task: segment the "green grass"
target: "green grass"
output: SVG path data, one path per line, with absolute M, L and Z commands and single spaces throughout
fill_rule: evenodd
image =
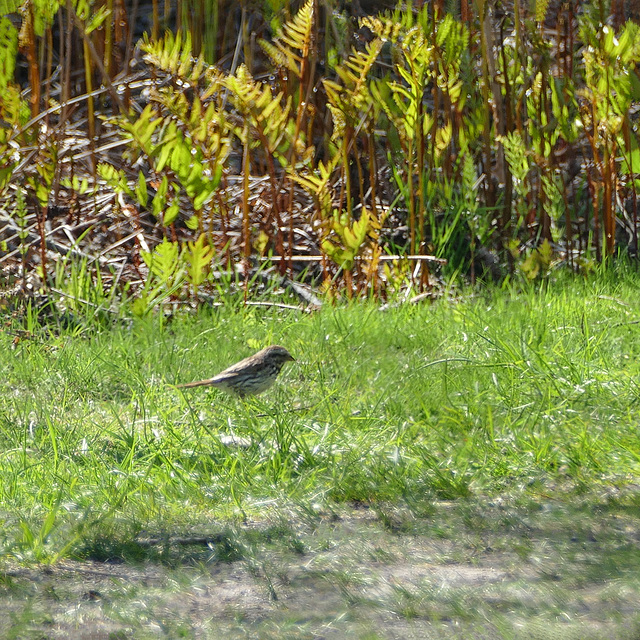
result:
M 311 315 L 274 308 L 216 309 L 189 316 L 116 322 L 108 328 L 98 323 L 57 330 L 52 324 L 32 325 L 33 334 L 16 342 L 11 331 L 0 333 L 0 554 L 11 564 L 54 563 L 63 559 L 149 561 L 172 567 L 240 561 L 273 597 L 286 570 L 269 569 L 259 549 L 276 543 L 283 554 L 304 554 L 319 541 L 305 538 L 329 514 L 364 508 L 391 537 L 430 535 L 431 539 L 453 540 L 464 531 L 470 536 L 456 556 L 453 549 L 445 562 L 468 561 L 490 532 L 516 532 L 491 543 L 517 563 L 529 563 L 539 552 L 539 541 L 565 531 L 553 544 L 567 556 L 569 585 L 611 578 L 622 567 L 640 569 L 640 558 L 629 540 L 607 535 L 611 545 L 593 565 L 581 564 L 580 550 L 564 538 L 583 535 L 579 524 L 556 526 L 542 521 L 535 535 L 521 522 L 546 504 L 578 509 L 580 522 L 607 509 L 626 526 L 636 527 L 640 514 L 639 364 L 640 338 L 640 279 L 631 272 L 511 293 L 497 291 L 466 299 L 380 310 L 372 305 L 332 308 Z M 262 396 L 245 402 L 206 388 L 181 391 L 171 385 L 209 376 L 271 342 L 285 345 L 298 360 L 285 368 L 275 388 Z M 411 593 L 394 587 L 384 600 L 392 616 L 467 620 L 474 596 L 465 591 L 445 600 L 426 586 Z M 351 607 L 366 606 L 366 576 L 333 567 L 327 579 Z M 211 535 L 207 550 L 171 546 L 173 536 Z M 526 614 L 531 620 L 544 598 L 534 594 Z M 542 626 L 560 615 L 556 597 Z M 500 512 L 495 501 L 505 501 L 519 513 Z M 245 446 L 223 444 L 229 435 L 244 439 Z M 440 517 L 451 500 L 456 516 Z M 542 575 L 552 575 L 556 566 L 545 561 Z M 382 547 L 368 561 L 384 562 Z M 584 525 L 585 540 L 594 528 Z
M 0 335 L 2 394 L 0 398 L 0 476 L 5 517 L 23 526 L 17 538 L 36 550 L 38 537 L 53 528 L 68 527 L 86 537 L 92 527 L 142 528 L 193 523 L 199 519 L 254 518 L 280 500 L 309 505 L 353 501 L 370 503 L 399 502 L 420 510 L 428 501 L 517 491 L 545 494 L 556 491 L 594 490 L 636 482 L 640 471 L 639 398 L 640 303 L 636 279 L 632 274 L 619 284 L 574 281 L 555 291 L 539 290 L 517 295 L 499 292 L 476 299 L 380 311 L 373 306 L 330 309 L 311 315 L 275 309 L 251 308 L 231 313 L 216 310 L 162 322 L 157 319 L 121 323 L 110 329 L 91 327 L 53 334 L 45 327 L 14 345 L 10 333 Z M 209 389 L 178 391 L 172 384 L 207 377 L 270 342 L 285 344 L 298 360 L 283 372 L 275 389 L 246 403 Z M 219 438 L 231 434 L 250 442 L 248 447 L 225 446 Z M 37 549 L 43 560 L 53 549 Z M 5 544 L 15 545 L 5 528 Z

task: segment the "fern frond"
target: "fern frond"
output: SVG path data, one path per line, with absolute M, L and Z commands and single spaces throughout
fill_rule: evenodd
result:
M 373 17 L 369 16 L 361 19 L 360 22 L 361 27 L 366 27 L 377 37 L 384 41 L 397 42 L 403 29 L 402 24 L 384 16 L 379 16 Z
M 0 0 L 0 12 L 3 16 L 11 14 L 19 11 L 20 7 L 24 4 L 23 0 Z
M 340 159 L 339 153 L 330 162 L 325 165 L 322 161 L 319 161 L 315 171 L 302 174 L 297 172 L 290 168 L 288 170 L 289 176 L 311 195 L 316 203 L 321 214 L 325 218 L 331 214 L 331 207 L 332 203 L 330 187 L 330 182 L 334 171 Z
M 398 131 L 402 127 L 402 121 L 398 114 L 392 110 L 390 104 L 392 100 L 392 95 L 390 86 L 388 81 L 384 80 L 371 83 L 370 88 L 373 97 L 377 104 L 382 110 L 388 119 Z
M 283 91 L 274 96 L 269 86 L 255 81 L 245 66 L 241 64 L 235 75 L 226 77 L 225 84 L 232 93 L 232 101 L 241 114 L 250 119 L 253 126 L 259 131 L 262 142 L 267 144 L 269 153 L 275 153 L 286 135 L 291 109 L 291 96 L 283 103 Z M 238 126 L 235 134 L 243 138 L 243 126 Z
M 308 0 L 292 20 L 286 23 L 279 29 L 273 44 L 261 39 L 259 44 L 276 65 L 285 67 L 299 78 L 301 74 L 302 61 L 308 57 L 310 48 L 314 15 L 315 0 Z
M 18 51 L 18 32 L 6 16 L 0 16 L 0 89 L 5 89 L 9 83 L 13 81 L 17 53 Z
M 462 23 L 457 22 L 449 13 L 437 24 L 436 45 L 443 50 L 442 58 L 445 64 L 459 66 L 465 51 L 468 51 L 469 39 L 469 29 Z
M 535 5 L 535 15 L 536 21 L 540 23 L 544 21 L 545 19 L 549 3 L 549 0 L 536 0 Z
M 366 99 L 368 92 L 363 96 L 363 91 L 366 87 L 366 83 L 369 72 L 376 61 L 383 45 L 382 39 L 378 38 L 367 44 L 364 51 L 354 51 L 344 63 L 336 68 L 336 72 L 345 85 L 345 89 L 349 90 L 357 99 Z
M 525 143 L 519 131 L 513 131 L 504 136 L 499 137 L 498 141 L 502 143 L 504 150 L 506 159 L 512 174 L 517 183 L 524 183 L 529 172 L 530 166 Z
M 198 286 L 204 282 L 206 276 L 207 270 L 210 266 L 215 256 L 214 249 L 209 242 L 205 234 L 201 234 L 195 242 L 188 242 L 185 258 L 188 264 L 187 269 L 187 275 L 189 280 L 196 290 Z
M 177 76 L 183 81 L 193 84 L 197 83 L 205 71 L 209 69 L 202 56 L 196 59 L 192 57 L 191 38 L 188 32 L 183 43 L 180 31 L 175 36 L 168 31 L 164 37 L 154 42 L 150 42 L 146 34 L 141 48 L 146 54 L 144 58 L 146 62 L 166 72 Z
M 124 171 L 106 163 L 100 163 L 97 167 L 97 175 L 103 180 L 117 193 L 126 193 L 127 195 L 134 196 L 133 192 L 130 187 Z
M 132 135 L 138 146 L 148 155 L 152 155 L 155 146 L 152 142 L 152 137 L 155 130 L 163 121 L 158 115 L 155 109 L 151 105 L 147 105 L 136 121 L 132 122 L 122 119 L 117 120 L 120 127 Z
M 322 80 L 328 99 L 328 105 L 334 117 L 334 125 L 344 125 L 346 121 L 346 114 L 350 114 L 352 119 L 357 118 L 359 113 L 368 109 L 374 102 L 367 83 L 368 75 L 382 48 L 383 42 L 379 37 L 366 46 L 364 51 L 353 51 L 349 58 L 334 69 L 342 81 L 342 85 L 330 80 Z M 335 127 L 333 139 L 339 136 Z M 343 112 L 337 119 L 338 112 Z
M 141 256 L 152 274 L 164 283 L 170 282 L 176 274 L 181 261 L 181 251 L 178 242 L 171 242 L 164 238 L 162 242 L 156 246 L 152 252 L 141 251 Z

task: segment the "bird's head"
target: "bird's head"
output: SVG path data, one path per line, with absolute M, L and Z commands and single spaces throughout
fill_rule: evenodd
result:
M 268 359 L 281 365 L 289 361 L 296 361 L 291 355 L 286 348 L 277 345 L 273 345 L 268 347 L 263 350 L 263 356 Z

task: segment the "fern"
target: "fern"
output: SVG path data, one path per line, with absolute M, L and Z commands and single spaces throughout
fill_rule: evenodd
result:
M 403 32 L 403 25 L 399 22 L 389 18 L 379 17 L 381 16 L 373 17 L 369 16 L 361 19 L 360 22 L 361 27 L 365 27 L 371 30 L 371 32 L 384 41 L 389 41 L 393 43 L 397 43 Z
M 299 78 L 301 77 L 303 60 L 308 58 L 311 42 L 315 5 L 315 0 L 307 0 L 306 4 L 300 9 L 294 18 L 279 29 L 273 44 L 263 40 L 259 40 L 259 44 L 276 65 L 286 68 Z
M 24 190 L 19 187 L 16 191 L 15 202 L 13 210 L 13 217 L 18 227 L 19 252 L 24 260 L 29 248 L 27 241 L 29 235 L 26 204 Z
M 461 173 L 462 183 L 462 194 L 465 204 L 466 209 L 471 215 L 476 212 L 478 205 L 477 198 L 478 182 L 472 156 L 470 153 L 465 153 L 462 160 L 462 169 Z
M 422 101 L 429 75 L 428 63 L 430 56 L 430 52 L 424 41 L 424 38 L 416 27 L 407 36 L 402 46 L 403 64 L 396 64 L 396 70 L 405 83 L 390 82 L 391 96 L 400 117 L 395 121 L 401 125 L 398 131 L 405 143 L 415 138 L 418 132 L 418 116 L 423 115 L 424 119 L 421 124 L 424 131 L 431 128 L 432 121 L 427 115 L 422 113 Z
M 214 250 L 208 242 L 205 234 L 201 234 L 195 242 L 188 242 L 186 251 L 184 256 L 187 263 L 187 275 L 190 282 L 193 285 L 196 295 L 198 286 L 204 282 L 208 268 L 209 268 L 214 257 Z
M 213 71 L 200 60 L 193 61 L 189 38 L 183 44 L 180 36 L 167 36 L 157 43 L 146 43 L 147 59 L 161 69 L 178 76 L 177 82 L 183 89 L 177 90 L 170 86 L 151 91 L 152 104 L 148 105 L 133 123 L 125 118 L 114 119 L 116 123 L 133 138 L 133 148 L 138 148 L 147 159 L 155 173 L 163 178 L 152 204 L 152 212 L 167 225 L 173 223 L 179 214 L 178 194 L 183 193 L 191 200 L 195 213 L 199 212 L 212 198 L 219 185 L 222 176 L 224 160 L 228 154 L 230 143 L 228 138 L 229 126 L 223 112 L 218 110 L 213 102 L 206 101 L 222 87 L 221 74 Z M 192 98 L 184 92 L 183 86 L 206 80 L 202 94 L 194 93 Z M 142 206 L 146 206 L 147 200 L 146 190 L 139 183 L 134 195 Z
M 36 36 L 41 37 L 45 31 L 52 23 L 59 10 L 61 3 L 56 0 L 33 0 L 30 4 L 31 11 L 26 12 L 32 17 L 33 21 L 34 32 Z M 27 3 L 19 2 L 20 6 L 24 8 Z
M 135 192 L 136 198 L 142 207 L 146 207 L 148 200 L 148 193 L 146 179 L 142 171 L 139 171 L 138 180 Z
M 469 30 L 463 23 L 457 22 L 449 13 L 437 24 L 436 41 L 437 46 L 441 48 L 443 61 L 447 65 L 455 64 L 458 68 L 463 57 L 468 50 L 469 42 Z
M 101 178 L 117 193 L 124 193 L 132 197 L 135 196 L 131 188 L 130 188 L 125 174 L 123 170 L 119 170 L 107 163 L 102 163 L 97 166 L 97 175 Z
M 224 83 L 232 93 L 232 101 L 240 113 L 247 118 L 257 134 L 250 142 L 251 146 L 263 145 L 266 151 L 277 156 L 279 161 L 284 165 L 288 164 L 285 155 L 290 140 L 288 136 L 292 96 L 283 102 L 283 91 L 274 96 L 269 86 L 256 82 L 245 66 L 241 64 L 235 75 L 229 76 Z M 235 134 L 244 141 L 244 122 L 240 122 L 234 129 Z
M 175 280 L 181 260 L 182 253 L 177 242 L 170 242 L 166 238 L 151 252 L 142 251 L 141 255 L 151 274 L 157 278 L 161 284 L 170 286 Z
M 290 167 L 289 172 L 290 177 L 304 188 L 312 197 L 316 203 L 318 209 L 325 218 L 331 214 L 331 199 L 330 182 L 334 171 L 339 161 L 339 156 L 335 156 L 332 161 L 327 164 L 320 161 L 317 166 L 315 172 L 311 173 L 302 174 L 295 172 Z
M 527 178 L 530 170 L 529 154 L 528 153 L 520 132 L 514 131 L 504 136 L 499 137 L 498 141 L 502 143 L 504 150 L 506 160 L 513 178 L 513 186 L 515 193 L 519 195 L 516 206 L 519 215 L 516 227 L 519 228 L 526 215 L 527 207 L 526 200 L 530 190 L 530 186 Z
M 520 268 L 529 280 L 533 280 L 540 276 L 547 276 L 553 260 L 553 250 L 549 242 L 546 238 L 539 247 L 533 249 L 525 260 L 521 263 Z
M 391 93 L 390 81 L 386 80 L 374 80 L 370 85 L 370 90 L 373 98 L 381 109 L 394 128 L 399 132 L 402 127 L 402 120 L 401 113 L 393 108 L 393 99 Z
M 546 200 L 545 205 L 545 211 L 553 221 L 558 221 L 565 214 L 565 210 L 562 187 L 561 180 L 558 180 L 558 177 L 551 174 L 541 176 L 541 181 Z
M 368 109 L 373 103 L 372 97 L 367 84 L 368 74 L 377 60 L 383 45 L 382 38 L 376 38 L 371 43 L 367 44 L 364 51 L 358 51 L 354 49 L 352 53 L 343 64 L 336 67 L 335 72 L 342 81 L 342 85 L 330 80 L 322 80 L 331 105 L 346 114 L 360 112 Z
M 143 111 L 134 122 L 130 122 L 125 119 L 116 119 L 116 123 L 125 131 L 131 134 L 135 143 L 146 155 L 150 156 L 154 153 L 155 146 L 152 141 L 153 135 L 157 127 L 161 125 L 163 121 L 158 115 L 157 110 L 152 107 L 152 105 L 147 105 Z
M 542 23 L 545 19 L 549 2 L 549 0 L 535 0 L 535 18 L 538 23 Z
M 92 187 L 90 189 L 88 178 L 84 177 L 81 181 L 76 174 L 71 178 L 67 177 L 60 180 L 61 186 L 65 187 L 74 192 L 80 195 L 90 194 L 93 195 L 97 194 L 98 186 L 96 183 L 92 183 Z
M 338 266 L 348 271 L 353 268 L 355 258 L 364 243 L 371 228 L 371 220 L 370 215 L 365 209 L 358 220 L 353 222 L 348 213 L 335 211 L 329 222 L 330 228 L 340 241 L 340 245 L 326 237 L 321 244 L 323 250 Z
M 520 190 L 524 187 L 527 176 L 529 172 L 529 162 L 526 149 L 521 135 L 518 131 L 514 131 L 498 139 L 503 145 L 506 159 L 515 182 L 516 188 Z
M 164 175 L 156 191 L 152 204 L 152 213 L 166 226 L 170 225 L 177 219 L 179 212 L 179 200 L 180 188 L 174 181 L 170 183 L 166 175 Z M 167 208 L 167 202 L 171 203 Z
M 0 16 L 0 91 L 6 90 L 8 84 L 13 80 L 17 54 L 18 50 L 18 32 L 6 16 Z
M 144 58 L 147 62 L 171 75 L 178 76 L 184 83 L 197 84 L 204 72 L 209 72 L 209 67 L 204 61 L 202 56 L 195 60 L 192 55 L 191 38 L 188 31 L 183 44 L 181 32 L 174 35 L 167 31 L 165 37 L 154 42 L 150 42 L 146 33 L 141 49 L 146 53 Z
M 48 146 L 44 146 L 40 149 L 39 160 L 35 166 L 35 174 L 28 175 L 26 181 L 37 198 L 41 206 L 44 207 L 48 205 L 52 187 L 58 163 L 58 153 L 57 146 L 51 142 Z
M 447 93 L 452 103 L 461 111 L 466 100 L 466 92 L 463 92 L 463 83 L 460 77 L 460 69 L 461 63 L 469 44 L 469 32 L 466 26 L 457 21 L 448 13 L 436 26 L 436 44 L 439 50 L 436 56 L 438 76 L 437 83 L 440 88 Z

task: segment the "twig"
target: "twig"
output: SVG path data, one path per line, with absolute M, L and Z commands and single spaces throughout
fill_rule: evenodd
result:
M 297 305 L 266 301 L 248 301 L 242 303 L 248 306 L 252 306 L 273 307 L 310 313 L 314 309 L 310 307 L 305 307 Z M 224 307 L 229 305 L 225 302 L 215 302 L 208 300 L 207 302 L 213 307 Z M 186 303 L 192 303 L 189 301 L 183 301 Z M 175 301 L 171 303 L 175 305 Z
M 182 546 L 195 545 L 208 546 L 211 544 L 221 544 L 228 540 L 228 536 L 224 534 L 215 534 L 208 536 L 174 537 L 140 539 L 136 540 L 136 543 L 141 546 L 146 547 L 161 545 L 178 545 Z
M 430 255 L 412 255 L 403 256 L 399 255 L 385 255 L 378 258 L 381 261 L 392 261 L 403 260 L 403 259 L 411 261 L 425 261 L 436 262 L 440 264 L 447 264 L 447 260 Z M 281 257 L 283 256 L 269 256 L 260 258 L 261 261 L 279 262 L 283 260 L 289 260 L 299 262 L 321 262 L 324 258 L 320 255 L 312 255 L 306 256 L 300 255 L 302 256 Z M 360 260 L 365 259 L 365 256 L 355 256 L 354 260 Z

